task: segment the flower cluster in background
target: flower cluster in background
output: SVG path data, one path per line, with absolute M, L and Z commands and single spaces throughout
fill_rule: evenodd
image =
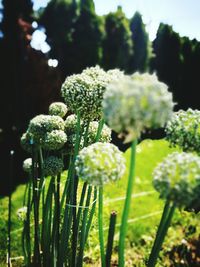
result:
M 117 132 L 125 136 L 127 142 L 137 138 L 138 138 L 143 131 L 150 128 L 156 128 L 163 127 L 167 121 L 171 118 L 174 105 L 172 98 L 172 95 L 168 90 L 166 85 L 158 80 L 155 74 L 151 75 L 147 73 L 143 74 L 136 73 L 131 76 L 125 76 L 119 82 L 115 81 L 109 84 L 104 96 L 103 103 L 103 110 L 106 121 L 111 128 Z
M 190 206 L 191 208 L 191 203 L 196 199 L 197 199 L 200 193 L 200 157 L 197 156 L 190 153 L 182 152 L 183 153 L 174 152 L 164 159 L 162 163 L 160 163 L 154 171 L 153 176 L 154 178 L 153 183 L 156 190 L 160 193 L 160 197 L 174 202 L 177 206 L 182 207 L 186 207 Z
M 170 143 L 172 146 L 176 146 L 176 145 L 180 146 L 183 150 L 184 151 L 188 151 L 200 153 L 200 110 L 195 110 L 189 109 L 185 111 L 184 110 L 180 110 L 177 112 L 175 112 L 171 120 L 167 123 L 166 132 L 166 138 Z

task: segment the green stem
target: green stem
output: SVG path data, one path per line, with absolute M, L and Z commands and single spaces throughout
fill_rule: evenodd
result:
M 89 212 L 90 199 L 91 199 L 92 188 L 90 185 L 88 188 L 87 197 L 84 210 L 83 212 L 83 216 L 81 229 L 80 246 L 78 258 L 76 267 L 82 267 L 83 265 L 83 255 L 85 244 L 86 225 L 88 212 Z M 80 208 L 81 210 L 81 207 Z
M 108 235 L 107 245 L 106 256 L 106 267 L 110 267 L 111 265 L 112 247 L 113 249 L 114 234 L 115 230 L 116 220 L 117 215 L 115 211 L 112 211 L 110 217 L 110 221 Z
M 95 186 L 94 191 L 94 195 L 93 202 L 89 217 L 86 228 L 85 241 L 86 244 L 87 240 L 91 226 L 93 217 L 95 212 L 96 207 L 97 193 L 97 189 Z
M 124 258 L 125 240 L 127 228 L 127 224 L 129 211 L 131 202 L 131 198 L 133 187 L 134 181 L 135 163 L 136 146 L 137 142 L 135 139 L 132 143 L 131 149 L 131 153 L 130 166 L 129 173 L 128 184 L 126 194 L 126 198 L 125 200 L 123 212 L 121 225 L 120 228 L 119 247 L 119 267 L 123 267 L 124 265 Z
M 74 157 L 70 156 L 70 160 L 68 172 L 66 181 L 64 189 L 62 195 L 60 209 L 62 210 L 64 203 L 64 202 L 68 203 L 69 202 L 70 192 L 70 180 L 72 169 L 72 167 L 73 163 L 72 165 L 73 158 Z
M 80 144 L 81 140 L 81 134 L 80 115 L 78 111 L 77 115 L 77 119 L 76 136 L 75 152 L 74 155 L 73 168 L 72 179 L 74 180 L 72 197 L 71 200 L 71 204 L 73 205 L 72 210 L 73 225 L 72 226 L 72 254 L 71 265 L 74 266 L 76 265 L 76 256 L 77 242 L 78 232 L 77 211 L 77 192 L 79 180 L 79 178 L 75 173 L 75 161 L 78 154 Z
M 70 208 L 67 201 L 68 197 L 66 194 L 66 205 L 64 213 L 64 219 L 61 237 L 60 254 L 60 266 L 63 266 L 64 263 L 67 258 L 68 241 L 70 235 L 72 222 L 73 222 L 72 237 L 72 262 L 75 267 L 74 263 L 76 256 L 76 245 L 77 235 L 76 228 L 77 230 L 76 219 L 76 204 L 77 194 L 78 182 L 78 178 L 75 174 L 75 160 L 78 154 L 80 144 L 81 136 L 80 118 L 80 114 L 78 112 L 77 116 L 77 120 L 76 139 L 74 153 L 72 163 L 71 161 L 72 166 L 70 166 L 70 170 L 71 169 L 69 178 L 70 180 L 70 192 L 69 190 L 70 198 L 70 205 L 73 205 Z
M 98 129 L 97 132 L 95 140 L 95 142 L 98 142 L 100 138 L 103 127 L 105 122 L 104 119 L 101 119 L 99 123 Z
M 37 189 L 38 191 L 36 172 L 35 174 L 35 170 L 37 167 L 37 160 L 35 155 L 34 144 L 32 144 L 32 178 L 33 192 L 33 196 L 34 214 L 34 252 L 33 261 L 36 266 L 41 266 L 40 252 L 39 243 L 39 225 L 38 208 L 39 210 L 38 203 L 38 194 Z
M 8 267 L 12 266 L 11 265 L 11 213 L 12 197 L 12 182 L 13 170 L 13 166 L 14 152 L 12 149 L 10 152 L 10 165 L 9 182 L 9 190 L 8 207 Z
M 54 184 L 55 182 L 54 177 L 52 177 L 49 184 L 45 201 L 43 217 L 42 230 L 42 242 L 43 260 L 43 266 L 50 266 L 51 252 L 51 238 L 52 220 L 52 209 L 54 188 Z
M 80 207 L 83 206 L 85 197 L 85 195 L 87 187 L 87 183 L 86 182 L 83 184 L 81 196 L 79 204 Z M 78 209 L 77 220 L 77 232 L 79 232 L 79 227 L 80 221 L 82 210 L 82 208 L 80 208 Z
M 99 188 L 99 207 L 98 218 L 99 234 L 100 249 L 101 257 L 101 266 L 104 267 L 105 267 L 105 258 L 104 247 L 104 243 L 103 226 L 103 188 L 101 185 Z
M 153 253 L 151 253 L 147 267 L 154 267 L 156 264 L 159 254 L 160 251 L 169 227 L 176 207 L 174 204 L 169 208 L 169 211 L 166 218 L 164 223 L 162 227 L 160 228 L 160 232 L 158 232 L 158 237 L 156 247 L 154 249 Z
M 60 231 L 60 211 L 61 213 L 60 206 L 60 180 L 61 176 L 62 175 L 58 174 L 57 179 L 57 195 L 56 193 L 57 200 L 56 198 L 57 206 L 57 220 L 56 239 L 57 255 L 57 266 L 59 266 L 59 247 Z
M 152 259 L 158 243 L 158 241 L 160 237 L 160 235 L 162 231 L 164 225 L 166 221 L 167 216 L 169 211 L 170 206 L 170 202 L 168 201 L 167 201 L 164 207 L 162 215 L 159 226 L 157 230 L 156 237 L 154 241 L 154 242 L 150 255 L 149 259 L 149 263 L 151 262 L 151 258 Z

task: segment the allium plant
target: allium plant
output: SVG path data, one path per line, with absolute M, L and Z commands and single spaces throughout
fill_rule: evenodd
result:
M 136 74 L 129 76 L 118 70 L 104 71 L 98 66 L 85 69 L 82 73 L 67 77 L 61 88 L 61 92 L 65 103 L 56 102 L 51 104 L 49 108 L 49 115 L 38 115 L 30 121 L 27 131 L 22 135 L 21 142 L 22 146 L 31 156 L 31 161 L 24 163 L 25 170 L 29 171 L 30 179 L 26 190 L 24 204 L 27 208 L 25 216 L 23 234 L 23 247 L 26 266 L 62 267 L 66 266 L 81 267 L 83 264 L 84 250 L 91 226 L 96 206 L 97 194 L 98 192 L 98 214 L 101 261 L 103 267 L 106 265 L 104 249 L 103 228 L 103 188 L 104 184 L 115 181 L 122 177 L 125 169 L 124 159 L 121 152 L 111 142 L 111 129 L 132 143 L 130 167 L 127 190 L 120 230 L 119 249 L 119 267 L 124 266 L 124 250 L 128 216 L 134 179 L 135 159 L 135 152 L 137 141 L 141 133 L 147 129 L 162 127 L 171 117 L 174 104 L 171 93 L 169 93 L 165 84 L 159 81 L 155 75 L 134 73 Z M 67 171 L 67 178 L 62 189 L 60 185 L 61 174 L 65 167 L 66 154 L 69 158 L 69 165 Z M 108 248 L 108 262 L 110 262 L 112 248 Z M 31 230 L 32 222 L 34 226 L 33 234 Z M 78 182 L 80 177 L 84 183 Z M 67 116 L 68 109 L 71 115 Z M 78 187 L 80 191 L 80 197 L 78 193 Z
M 166 137 L 172 146 L 176 146 L 176 145 L 180 146 L 183 150 L 183 151 L 200 153 L 200 111 L 198 110 L 193 110 L 189 108 L 189 109 L 185 111 L 183 110 L 178 110 L 180 111 L 174 113 L 172 119 L 167 123 L 166 130 Z
M 53 102 L 49 107 L 49 114 L 52 115 L 56 115 L 61 117 L 62 119 L 67 113 L 68 109 L 66 105 L 64 103 L 60 102 Z
M 80 112 L 80 116 L 85 120 L 99 120 L 102 116 L 102 103 L 103 95 L 106 90 L 108 84 L 114 80 L 120 80 L 124 76 L 122 72 L 118 70 L 105 72 L 104 70 L 97 66 L 85 69 L 81 74 L 78 74 L 67 77 L 61 88 L 61 92 L 66 104 L 72 112 L 76 113 L 78 111 Z
M 189 207 L 192 208 L 193 204 L 195 209 L 196 202 L 199 198 L 200 192 L 200 157 L 196 155 L 190 153 L 182 152 L 174 152 L 166 157 L 156 168 L 154 171 L 153 176 L 154 177 L 153 184 L 156 190 L 160 193 L 160 197 L 166 200 L 166 202 L 158 229 L 157 233 L 148 263 L 148 267 L 155 267 L 157 259 L 169 226 L 170 226 L 171 221 L 176 207 L 181 208 Z
M 166 85 L 158 80 L 155 74 L 151 75 L 147 73 L 143 74 L 136 73 L 130 76 L 125 76 L 118 81 L 114 81 L 108 85 L 107 89 L 104 95 L 102 106 L 105 120 L 109 127 L 125 138 L 125 142 L 129 142 L 132 141 L 132 145 L 129 176 L 126 196 L 120 229 L 119 248 L 119 265 L 120 267 L 124 266 L 124 254 L 128 215 L 130 207 L 131 197 L 134 180 L 135 156 L 135 152 L 137 140 L 140 136 L 141 132 L 143 132 L 147 129 L 153 129 L 161 127 L 164 127 L 165 123 L 171 118 L 174 105 L 172 99 L 172 95 L 168 90 Z
M 99 236 L 101 256 L 101 265 L 104 267 L 106 263 L 105 259 L 104 246 L 103 221 L 103 188 L 104 184 L 111 182 L 115 182 L 122 177 L 125 171 L 125 160 L 122 154 L 117 147 L 112 144 L 106 143 L 97 142 L 97 143 L 91 145 L 81 150 L 77 158 L 75 163 L 77 175 L 85 182 L 91 186 L 98 186 L 99 190 L 99 207 L 98 205 L 99 210 L 98 214 Z M 78 266 L 82 266 L 81 261 L 82 263 L 82 256 L 83 251 L 79 255 Z M 82 244 L 82 251 L 84 248 L 84 244 Z M 82 240 L 86 239 L 83 235 Z M 84 232 L 81 233 L 85 234 Z
M 101 147 L 102 156 L 107 157 L 106 161 L 101 163 L 102 166 L 101 171 L 105 168 L 104 175 L 105 181 L 114 180 L 121 176 L 124 166 L 121 158 L 121 154 L 115 146 L 110 144 L 111 138 L 111 129 L 105 125 L 102 116 L 102 99 L 107 86 L 112 81 L 117 80 L 125 75 L 118 70 L 105 71 L 96 66 L 85 70 L 80 74 L 68 77 L 62 87 L 62 94 L 66 103 L 58 102 L 52 103 L 49 108 L 49 115 L 38 115 L 31 120 L 26 131 L 22 136 L 21 141 L 22 146 L 32 157 L 24 162 L 24 170 L 28 172 L 30 179 L 25 193 L 24 204 L 27 208 L 25 216 L 22 240 L 26 266 L 54 266 L 58 267 L 69 266 L 78 267 L 83 265 L 84 248 L 85 248 L 96 206 L 97 194 L 97 188 L 103 187 L 103 179 L 101 185 L 91 184 L 87 179 L 81 185 L 79 182 L 79 172 L 75 170 L 75 160 L 79 165 L 82 153 L 78 156 L 80 150 L 85 151 L 87 146 L 88 151 L 92 150 L 91 146 L 98 141 L 101 141 L 93 153 L 93 157 Z M 70 158 L 67 174 L 67 178 L 63 189 L 60 185 L 61 173 L 64 170 L 66 155 Z M 99 194 L 100 204 L 100 218 L 102 215 L 102 193 Z M 78 187 L 82 187 L 80 198 L 77 194 Z M 101 237 L 103 237 L 102 220 L 100 220 Z M 31 226 L 32 222 L 34 226 L 34 230 L 32 233 Z M 99 178 L 103 174 L 99 171 Z M 71 115 L 67 114 L 68 110 Z M 93 172 L 94 168 L 89 171 Z

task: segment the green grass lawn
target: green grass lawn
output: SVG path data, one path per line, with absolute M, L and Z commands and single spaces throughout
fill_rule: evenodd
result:
M 145 140 L 137 146 L 136 170 L 135 181 L 130 212 L 126 246 L 127 260 L 126 266 L 144 266 L 144 259 L 148 257 L 155 233 L 161 214 L 164 202 L 160 200 L 158 194 L 154 189 L 152 185 L 152 172 L 156 165 L 168 154 L 176 150 L 169 147 L 168 142 L 164 140 Z M 117 242 L 121 217 L 126 189 L 127 177 L 127 172 L 121 180 L 114 184 L 104 186 L 104 217 L 105 241 L 107 238 L 107 233 L 109 222 L 110 212 L 114 209 L 117 213 L 117 221 L 115 237 L 115 251 L 113 257 L 113 263 L 117 258 Z M 186 227 L 192 224 L 197 228 L 199 218 L 190 213 L 182 212 L 177 211 L 173 223 L 173 227 L 170 228 L 168 236 L 165 243 L 165 250 L 169 250 L 172 245 L 181 241 L 184 237 L 186 231 Z M 21 246 L 21 241 L 22 223 L 17 219 L 16 212 L 18 208 L 22 207 L 23 201 L 23 193 L 26 186 L 22 185 L 17 188 L 12 197 L 12 257 L 16 257 L 22 255 Z M 99 266 L 99 250 L 97 226 L 96 216 L 93 222 L 86 253 L 87 262 L 84 266 Z M 5 266 L 6 250 L 6 237 L 7 209 L 8 198 L 0 199 L 0 266 Z M 127 170 L 129 165 L 130 149 L 128 149 L 124 155 L 127 161 Z M 167 266 L 168 262 L 161 259 L 157 266 Z M 62 176 L 63 184 L 66 177 L 66 172 Z M 182 225 L 186 225 L 184 228 Z

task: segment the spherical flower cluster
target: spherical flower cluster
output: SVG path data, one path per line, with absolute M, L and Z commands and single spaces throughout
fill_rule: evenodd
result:
M 87 138 L 87 145 L 93 144 L 95 141 L 99 125 L 100 124 L 96 121 L 92 121 L 89 125 L 88 133 Z M 99 140 L 98 140 L 99 142 L 108 143 L 111 141 L 111 129 L 107 126 L 104 123 L 104 125 L 101 132 Z
M 172 94 L 168 90 L 167 86 L 163 83 L 159 82 L 155 74 L 151 75 L 147 73 L 143 74 L 136 73 L 131 76 L 126 76 L 119 81 L 114 81 L 108 85 L 108 87 L 104 95 L 103 103 L 103 111 L 105 119 L 109 126 L 118 133 L 125 136 L 127 142 L 132 140 L 140 136 L 141 132 L 147 130 L 145 129 L 163 127 L 167 121 L 171 118 L 174 104 L 172 100 Z
M 24 160 L 23 165 L 23 169 L 25 172 L 30 173 L 32 169 L 32 158 L 28 158 Z
M 124 72 L 118 69 L 110 69 L 112 70 L 108 70 L 107 72 L 109 79 L 108 81 L 109 83 L 115 81 L 121 81 L 119 80 L 124 78 Z
M 27 212 L 27 207 L 25 207 L 27 206 L 23 207 L 17 210 L 17 216 L 19 220 L 24 221 L 25 221 Z
M 64 131 L 60 130 L 54 130 L 52 131 L 47 133 L 44 140 L 43 144 L 43 148 L 47 150 L 57 150 L 63 147 L 64 145 L 67 141 L 67 136 Z
M 45 138 L 47 132 L 50 132 L 54 130 L 64 130 L 64 121 L 61 117 L 52 115 L 38 115 L 31 120 L 29 124 L 28 131 L 32 137 L 34 141 L 38 142 L 42 142 Z
M 116 73 L 112 75 L 112 73 L 109 74 L 97 66 L 95 67 L 87 68 L 80 74 L 73 75 L 68 77 L 63 84 L 61 90 L 62 95 L 64 98 L 67 105 L 71 111 L 75 113 L 79 111 L 82 118 L 87 119 L 93 120 L 98 119 L 102 116 L 102 107 L 101 102 L 102 104 L 103 95 L 109 82 L 113 80 L 112 76 L 116 78 Z
M 160 197 L 174 202 L 177 206 L 182 207 L 186 207 L 191 206 L 195 199 L 199 199 L 200 191 L 200 157 L 190 153 L 182 152 L 183 153 L 176 152 L 172 152 L 174 153 L 168 155 L 155 169 L 153 175 L 154 179 L 153 184 L 156 190 L 160 193 Z
M 63 119 L 59 116 L 51 115 L 38 115 L 31 120 L 28 127 L 27 132 L 22 135 L 21 140 L 21 144 L 24 149 L 25 150 L 30 153 L 32 152 L 32 147 L 30 143 L 31 139 L 33 141 L 34 147 L 36 149 L 40 146 L 45 149 L 48 150 L 55 150 L 59 149 L 63 147 L 67 140 L 67 137 L 64 131 L 65 127 L 65 123 Z
M 66 115 L 68 110 L 66 105 L 64 103 L 60 102 L 56 102 L 52 103 L 49 107 L 49 114 L 52 115 L 56 115 L 61 117 L 62 118 Z
M 65 132 L 68 133 L 72 132 L 74 133 L 76 132 L 77 124 L 77 116 L 75 114 L 71 114 L 73 115 L 70 115 L 66 118 L 65 123 Z M 82 129 L 83 125 L 84 125 L 82 120 L 80 120 L 80 126 Z
M 67 141 L 66 145 L 63 150 L 63 152 L 70 153 L 74 151 L 74 147 L 76 142 L 76 138 L 77 122 L 77 116 L 74 114 L 72 114 L 67 117 L 65 121 L 65 132 L 67 136 Z M 80 130 L 82 133 L 84 126 L 84 124 L 82 120 L 80 122 Z M 83 142 L 81 140 L 81 146 Z
M 180 146 L 183 150 L 184 151 L 196 151 L 199 155 L 200 153 L 200 110 L 195 110 L 189 109 L 185 111 L 183 110 L 178 110 L 180 111 L 174 113 L 174 115 L 171 120 L 167 123 L 166 130 L 166 137 L 172 146 L 176 146 L 176 145 Z
M 75 162 L 76 170 L 78 176 L 91 185 L 97 186 L 101 186 L 109 182 L 115 181 L 121 178 L 125 171 L 125 160 L 123 156 L 122 152 L 120 152 L 118 148 L 112 144 L 106 143 L 102 143 L 98 142 L 82 149 L 79 154 Z
M 62 172 L 63 168 L 64 170 L 64 165 L 62 159 L 58 157 L 54 156 L 50 156 L 44 160 L 43 167 L 43 172 L 45 176 L 55 176 Z

